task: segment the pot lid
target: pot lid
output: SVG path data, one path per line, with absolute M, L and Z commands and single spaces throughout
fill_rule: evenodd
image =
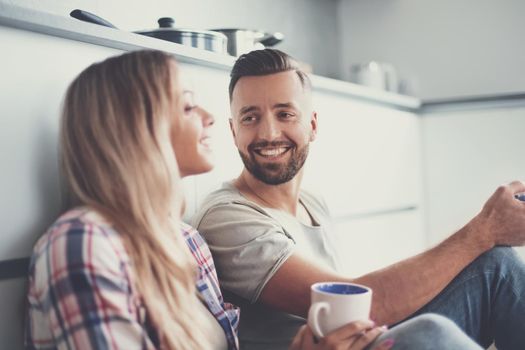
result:
M 158 19 L 159 27 L 155 29 L 135 31 L 135 33 L 149 35 L 157 33 L 162 33 L 171 32 L 178 35 L 188 37 L 207 37 L 211 38 L 227 40 L 227 37 L 223 33 L 207 30 L 197 30 L 186 28 L 174 28 L 175 20 L 171 17 L 163 17 Z

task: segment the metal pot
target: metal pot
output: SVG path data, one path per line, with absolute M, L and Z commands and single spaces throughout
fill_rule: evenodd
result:
M 168 17 L 163 17 L 158 20 L 159 28 L 151 30 L 147 30 L 135 31 L 135 33 L 152 37 L 176 43 L 223 54 L 227 54 L 227 37 L 221 33 L 213 31 L 203 31 L 184 29 L 180 29 L 174 28 L 175 19 Z M 109 27 L 117 28 L 109 22 L 89 12 L 76 9 L 70 13 L 71 16 L 80 20 Z
M 268 33 L 262 31 L 232 28 L 230 29 L 212 29 L 212 31 L 224 34 L 228 38 L 227 45 L 227 52 L 231 55 L 236 57 L 253 50 L 260 49 L 267 47 L 273 46 L 279 43 L 284 39 L 284 35 L 280 32 Z
M 210 51 L 225 54 L 227 45 L 227 37 L 223 34 L 212 31 L 200 31 L 185 29 L 178 29 L 174 28 L 174 19 L 170 17 L 163 17 L 158 20 L 159 28 L 154 30 L 142 31 L 137 31 L 136 33 L 161 39 Z

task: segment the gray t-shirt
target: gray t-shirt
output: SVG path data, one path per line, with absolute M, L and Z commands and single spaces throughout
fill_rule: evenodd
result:
M 295 252 L 307 257 L 321 266 L 337 269 L 337 258 L 335 254 L 334 244 L 331 240 L 329 214 L 325 204 L 314 196 L 302 190 L 300 200 L 312 218 L 314 226 L 302 224 L 293 216 L 282 211 L 261 206 L 247 199 L 230 182 L 223 184 L 222 188 L 208 195 L 203 205 L 194 217 L 193 224 L 206 240 L 211 250 L 225 298 L 241 307 L 241 314 L 239 336 L 242 349 L 287 349 L 298 329 L 305 322 L 303 318 L 277 311 L 256 302 L 266 283 L 287 259 Z

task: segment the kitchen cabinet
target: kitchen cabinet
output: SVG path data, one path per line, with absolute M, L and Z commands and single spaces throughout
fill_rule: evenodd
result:
M 387 265 L 421 251 L 426 246 L 421 205 L 422 195 L 419 119 L 415 113 L 365 102 L 339 95 L 320 91 L 314 91 L 314 107 L 318 113 L 318 137 L 311 145 L 304 178 L 304 186 L 323 196 L 336 222 L 337 249 L 342 261 L 343 272 L 356 276 Z
M 393 210 L 409 207 L 419 207 L 421 200 L 420 147 L 419 122 L 416 114 L 409 112 L 372 104 L 342 96 L 316 91 L 314 105 L 318 112 L 319 131 L 317 140 L 312 144 L 304 181 L 306 186 L 323 195 L 335 217 L 344 216 L 375 211 Z
M 341 271 L 349 276 L 354 277 L 379 269 L 420 252 L 425 248 L 425 241 L 422 212 L 418 209 L 408 209 L 393 213 L 343 220 L 336 220 L 335 225 L 337 232 L 337 240 L 339 256 L 341 263 Z
M 480 211 L 485 202 L 499 185 L 514 180 L 525 180 L 525 163 L 522 156 L 523 144 L 523 135 L 525 128 L 525 99 L 503 101 L 489 105 L 481 102 L 461 105 L 455 108 L 433 110 L 422 114 L 422 144 L 425 154 L 423 165 L 425 188 L 426 227 L 430 243 L 436 243 L 461 227 Z M 525 249 L 519 248 L 520 253 L 525 257 Z

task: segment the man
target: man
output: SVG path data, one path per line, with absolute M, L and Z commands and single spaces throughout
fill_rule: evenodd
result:
M 229 90 L 232 116 L 229 126 L 245 167 L 239 177 L 208 196 L 194 220 L 194 225 L 205 237 L 213 253 L 223 289 L 243 309 L 239 335 L 244 348 L 285 348 L 307 315 L 310 299 L 310 284 L 321 281 L 349 281 L 370 286 L 375 293 L 370 317 L 378 324 L 395 324 L 421 313 L 432 312 L 442 314 L 455 322 L 472 338 L 485 347 L 495 341 L 499 350 L 525 348 L 525 300 L 525 266 L 511 249 L 496 246 L 516 246 L 525 244 L 525 204 L 514 198 L 515 193 L 525 192 L 525 185 L 519 181 L 499 187 L 476 217 L 439 245 L 421 254 L 381 270 L 354 279 L 337 273 L 333 253 L 335 244 L 329 231 L 329 218 L 324 202 L 301 189 L 303 170 L 310 142 L 315 140 L 317 132 L 317 116 L 311 104 L 311 86 L 308 78 L 285 53 L 267 48 L 240 56 L 232 70 Z

